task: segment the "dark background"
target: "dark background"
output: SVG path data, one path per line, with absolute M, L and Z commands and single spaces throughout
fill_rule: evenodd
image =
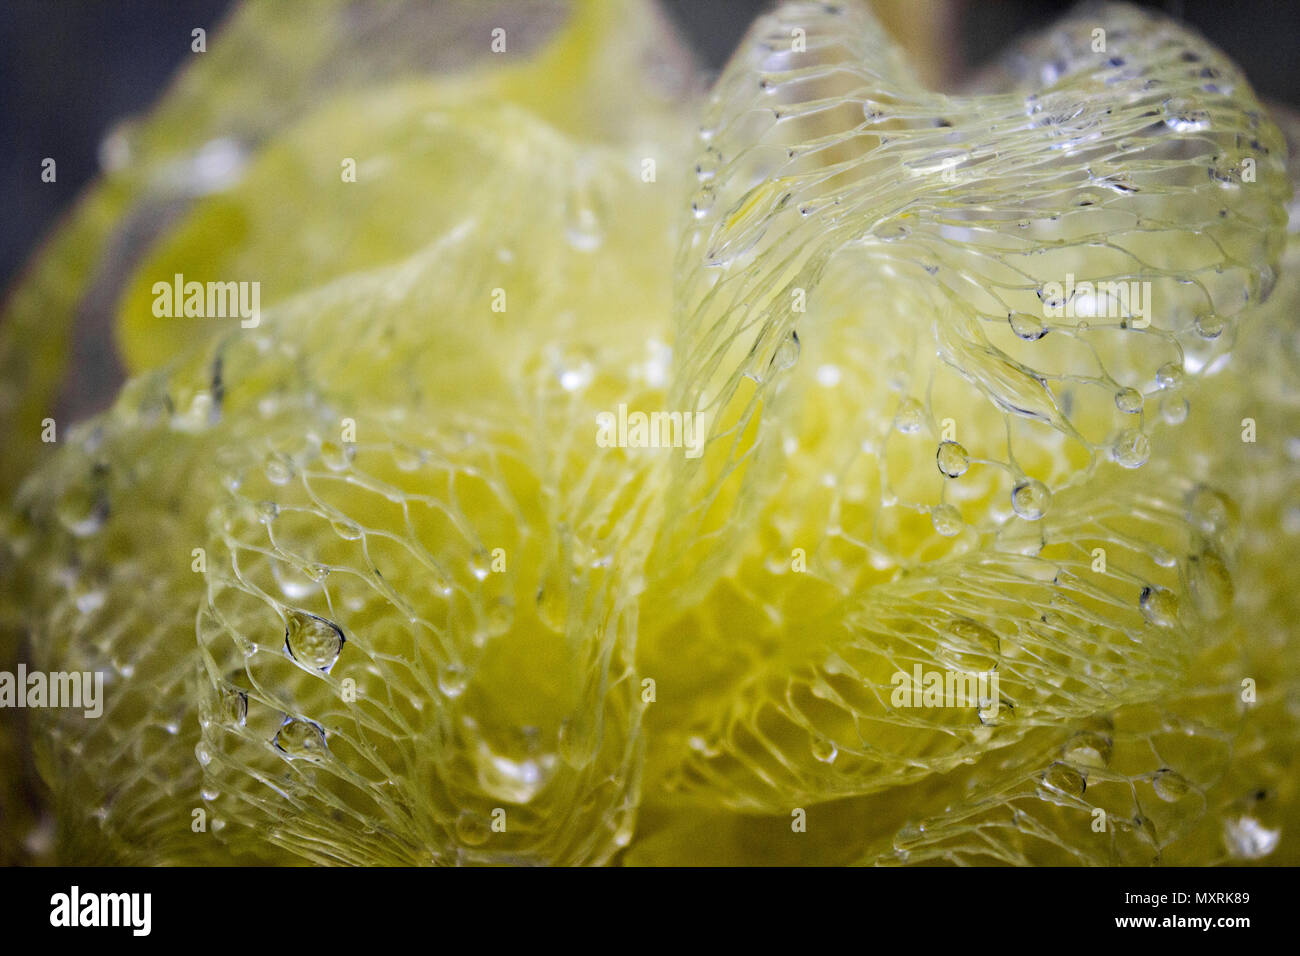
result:
M 0 199 L 0 289 L 5 288 L 35 246 L 98 169 L 98 144 L 114 122 L 151 105 L 190 50 L 190 30 L 202 26 L 212 35 L 232 0 L 0 0 L 0 178 L 5 194 Z M 1192 24 L 1244 68 L 1261 97 L 1300 106 L 1300 66 L 1297 62 L 1300 4 L 1297 0 L 1153 0 L 1142 5 L 1159 8 Z M 1075 5 L 1069 0 L 957 0 L 957 42 L 965 67 L 977 67 L 1023 30 L 1047 24 Z M 770 0 L 661 0 L 711 69 L 720 67 L 756 14 L 770 5 Z M 50 185 L 39 180 L 41 158 L 53 155 L 58 163 L 58 182 Z

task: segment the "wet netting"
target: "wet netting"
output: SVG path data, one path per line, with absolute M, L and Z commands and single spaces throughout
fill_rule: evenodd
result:
M 8 301 L 0 359 L 11 372 L 0 406 L 14 455 L 3 551 L 5 656 L 36 670 L 104 673 L 104 714 L 33 708 L 3 726 L 9 859 L 146 863 L 596 863 L 1139 864 L 1296 863 L 1300 673 L 1294 569 L 1300 559 L 1300 269 L 1287 141 L 1300 124 L 1259 104 L 1240 70 L 1189 30 L 1126 6 L 1088 7 L 1020 44 L 963 92 L 928 91 L 864 4 L 785 3 L 757 21 L 707 94 L 655 8 L 631 1 L 548 8 L 518 30 L 550 38 L 430 72 L 419 51 L 384 46 L 423 27 L 421 7 L 338 2 L 310 23 L 270 5 L 243 7 L 151 115 L 110 140 L 106 174 Z M 42 322 L 62 342 L 95 307 L 111 311 L 130 379 L 110 408 L 39 446 L 60 376 L 57 356 L 27 347 Z M 259 280 L 259 321 L 158 317 L 155 281 Z M 597 423 L 621 408 L 694 417 L 700 447 L 607 447 Z M 488 36 L 481 8 L 451 4 L 436 29 Z

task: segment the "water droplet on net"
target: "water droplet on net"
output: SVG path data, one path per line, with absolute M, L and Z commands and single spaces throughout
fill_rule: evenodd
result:
M 1013 509 L 1017 515 L 1028 520 L 1038 520 L 1044 517 L 1050 505 L 1051 493 L 1043 483 L 1035 479 L 1029 478 L 1021 481 L 1012 489 L 1011 500 Z
M 1081 797 L 1086 790 L 1086 778 L 1079 770 L 1063 762 L 1058 761 L 1052 764 L 1042 775 L 1042 789 L 1049 790 L 1076 797 Z
M 1166 423 L 1172 425 L 1182 424 L 1187 418 L 1189 411 L 1189 404 L 1186 399 L 1170 394 L 1162 399 L 1159 406 L 1161 416 Z
M 600 221 L 594 211 L 586 207 L 573 210 L 566 226 L 565 235 L 571 246 L 580 251 L 590 252 L 599 248 L 602 243 L 604 235 Z
M 1195 321 L 1195 327 L 1198 334 L 1205 339 L 1216 339 L 1223 333 L 1225 324 L 1222 318 L 1213 314 L 1198 316 Z
M 1159 388 L 1168 390 L 1180 388 L 1184 379 L 1184 371 L 1181 363 L 1171 362 L 1163 365 L 1156 371 L 1156 382 Z
M 1009 324 L 1014 334 L 1026 341 L 1035 341 L 1042 338 L 1047 334 L 1048 330 L 1043 319 L 1030 313 L 1018 312 L 1011 312 L 1008 317 Z
M 801 347 L 796 330 L 790 330 L 782 340 L 771 360 L 771 369 L 778 371 L 787 370 L 795 365 L 800 355 Z
M 1232 579 L 1222 559 L 1213 550 L 1206 550 L 1200 554 L 1191 556 L 1188 563 L 1189 590 L 1198 610 L 1209 620 L 1213 621 L 1222 618 L 1231 605 L 1234 597 L 1234 587 Z
M 722 163 L 722 155 L 715 146 L 709 146 L 696 162 L 695 171 L 698 179 L 705 182 L 715 177 Z
M 226 723 L 241 726 L 245 725 L 248 711 L 248 697 L 246 692 L 232 687 L 227 687 L 222 689 L 221 698 L 221 716 Z
M 459 841 L 468 846 L 479 846 L 486 842 L 490 834 L 490 827 L 486 818 L 469 810 L 462 810 L 456 820 L 456 836 Z
M 267 460 L 264 467 L 264 471 L 268 480 L 272 483 L 278 485 L 283 485 L 290 481 L 293 475 L 293 469 L 289 462 L 279 457 L 272 457 Z
M 1114 461 L 1122 467 L 1132 469 L 1140 467 L 1148 461 L 1150 453 L 1150 440 L 1140 429 L 1127 429 L 1120 433 L 1112 443 L 1111 454 Z
M 1173 627 L 1177 624 L 1178 606 L 1177 596 L 1166 589 L 1147 585 L 1142 590 L 1139 597 L 1139 604 L 1142 614 L 1148 622 L 1161 627 Z
M 330 441 L 323 441 L 320 446 L 321 459 L 328 468 L 334 471 L 342 471 L 349 468 L 355 455 L 355 447 L 350 443 L 345 443 Z
M 459 664 L 450 664 L 440 669 L 438 676 L 438 685 L 441 692 L 448 698 L 456 698 L 464 692 L 468 684 L 468 673 L 464 666 Z
M 940 504 L 931 510 L 932 523 L 937 533 L 946 537 L 953 537 L 960 533 L 964 526 L 964 522 L 958 509 L 950 504 Z
M 838 755 L 838 749 L 832 741 L 819 737 L 813 739 L 811 746 L 812 754 L 817 761 L 825 763 L 833 763 Z
M 1115 394 L 1115 402 L 1118 409 L 1127 414 L 1134 414 L 1140 412 L 1144 404 L 1144 398 L 1141 392 L 1133 388 L 1123 388 Z
M 513 602 L 507 597 L 499 597 L 489 604 L 486 617 L 486 625 L 489 635 L 495 637 L 503 634 L 510 630 L 514 620 L 514 611 Z
M 1205 485 L 1198 485 L 1189 492 L 1187 502 L 1188 518 L 1197 528 L 1209 535 L 1219 535 L 1226 531 L 1233 522 L 1235 509 L 1227 498 L 1219 492 Z
M 1062 754 L 1065 760 L 1075 765 L 1100 769 L 1105 767 L 1109 762 L 1112 751 L 1113 743 L 1110 737 L 1089 730 L 1078 734 L 1065 744 Z
M 987 627 L 973 620 L 959 619 L 949 623 L 946 635 L 936 649 L 936 656 L 955 669 L 975 673 L 992 671 L 997 668 L 1001 655 L 1001 642 L 997 635 Z
M 949 441 L 943 441 L 938 447 L 936 454 L 936 463 L 939 471 L 949 478 L 958 478 L 968 470 L 969 465 L 968 454 L 965 448 L 957 442 Z
M 1157 797 L 1166 802 L 1175 802 L 1188 794 L 1191 788 L 1187 780 L 1171 769 L 1163 768 L 1157 771 L 1152 780 L 1152 785 Z
M 290 610 L 287 616 L 285 638 L 285 649 L 289 656 L 308 667 L 328 673 L 338 659 L 346 640 L 341 629 L 332 622 L 304 611 Z
M 697 191 L 691 201 L 691 208 L 696 218 L 704 218 L 712 209 L 716 194 L 713 186 L 706 184 Z
M 1191 101 L 1181 98 L 1172 98 L 1165 101 L 1162 107 L 1165 123 L 1170 129 L 1180 132 L 1198 131 L 1208 128 L 1210 119 L 1207 111 L 1200 109 Z
M 75 537 L 88 537 L 100 531 L 106 522 L 109 512 L 109 507 L 106 498 L 92 489 L 82 486 L 74 486 L 65 493 L 56 506 L 56 514 L 61 525 Z
M 274 746 L 285 754 L 295 757 L 309 759 L 318 759 L 327 752 L 327 747 L 324 729 L 313 721 L 303 718 L 286 718 L 274 740 Z
M 914 434 L 920 431 L 924 423 L 925 414 L 922 405 L 916 400 L 912 398 L 905 398 L 900 404 L 895 420 L 897 429 L 904 434 Z

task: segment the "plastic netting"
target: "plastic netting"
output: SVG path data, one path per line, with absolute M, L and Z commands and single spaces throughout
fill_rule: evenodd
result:
M 708 97 L 697 150 L 661 103 L 593 67 L 603 102 L 646 109 L 645 129 L 594 106 L 611 127 L 587 137 L 506 89 L 400 79 L 329 101 L 259 149 L 237 183 L 196 204 L 139 269 L 122 315 L 144 355 L 151 279 L 215 260 L 266 277 L 260 327 L 224 330 L 129 384 L 111 411 L 78 428 L 23 486 L 8 524 L 6 564 L 32 667 L 108 674 L 105 716 L 33 710 L 30 732 L 64 862 L 609 862 L 723 861 L 1101 863 L 1292 861 L 1299 703 L 1292 572 L 1298 549 L 1296 250 L 1287 250 L 1287 143 L 1234 66 L 1191 32 L 1127 7 L 1086 8 L 1018 48 L 976 91 L 927 92 L 862 5 L 789 3 L 756 23 Z M 700 414 L 710 429 L 702 454 L 597 445 L 595 420 L 619 406 Z M 315 199 L 337 179 L 340 122 L 364 115 L 379 192 L 370 204 Z M 997 676 L 996 692 L 950 706 L 898 706 L 897 674 Z M 572 28 L 607 62 L 640 61 L 654 43 L 594 3 Z

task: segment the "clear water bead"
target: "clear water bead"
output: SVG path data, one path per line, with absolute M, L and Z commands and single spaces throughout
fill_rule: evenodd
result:
M 1150 623 L 1162 627 L 1173 627 L 1177 623 L 1178 607 L 1177 597 L 1171 592 L 1163 588 L 1148 586 L 1142 589 L 1139 598 L 1139 605 L 1143 615 Z
M 327 751 L 326 739 L 324 729 L 318 724 L 306 718 L 287 718 L 276 735 L 274 742 L 276 748 L 293 757 L 315 759 L 322 757 Z
M 1050 505 L 1051 493 L 1043 483 L 1035 479 L 1027 478 L 1016 484 L 1012 491 L 1011 498 L 1012 507 L 1016 514 L 1027 520 L 1039 520 L 1045 515 Z
M 287 615 L 285 637 L 285 649 L 291 658 L 308 667 L 328 673 L 338 659 L 346 640 L 341 629 L 332 622 L 304 611 L 292 610 Z
M 965 448 L 957 442 L 949 441 L 943 441 L 938 447 L 936 454 L 936 464 L 941 473 L 950 478 L 958 478 L 968 470 L 969 465 L 968 454 Z
M 1112 444 L 1111 453 L 1113 460 L 1122 467 L 1132 469 L 1141 467 L 1148 461 L 1150 454 L 1150 442 L 1148 436 L 1139 429 L 1134 428 L 1123 431 L 1116 438 Z
M 953 537 L 960 533 L 964 526 L 964 522 L 960 512 L 956 507 L 950 504 L 940 504 L 931 510 L 932 523 L 937 533 L 945 537 Z
M 1176 772 L 1168 768 L 1163 768 L 1157 771 L 1152 780 L 1153 789 L 1160 799 L 1167 802 L 1175 802 L 1185 796 L 1191 790 L 1189 782 Z
M 1133 388 L 1123 388 L 1115 394 L 1115 402 L 1118 409 L 1127 414 L 1133 414 L 1142 411 L 1144 400 L 1142 393 Z
M 896 429 L 905 434 L 914 434 L 920 431 L 924 424 L 925 414 L 923 407 L 918 401 L 912 398 L 906 398 L 900 403 L 895 419 Z
M 1082 772 L 1066 763 L 1058 761 L 1052 764 L 1043 774 L 1041 779 L 1044 788 L 1071 796 L 1079 797 L 1083 795 L 1086 789 L 1086 779 Z
M 1014 334 L 1025 341 L 1033 341 L 1043 338 L 1048 332 L 1045 322 L 1042 318 L 1029 313 L 1019 312 L 1011 312 L 1008 317 L 1009 324 Z
M 1163 105 L 1164 122 L 1170 129 L 1180 132 L 1187 132 L 1203 130 L 1209 127 L 1209 115 L 1207 111 L 1198 108 L 1192 101 L 1181 98 L 1172 98 L 1165 101 Z

